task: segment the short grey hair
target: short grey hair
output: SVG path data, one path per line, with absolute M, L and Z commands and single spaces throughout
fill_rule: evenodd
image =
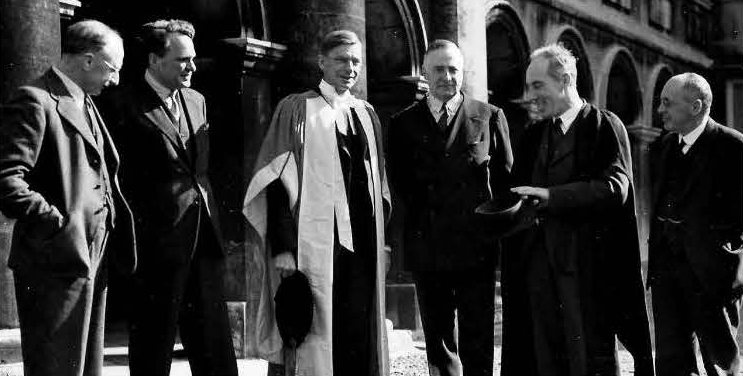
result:
M 699 99 L 702 103 L 702 108 L 705 112 L 711 108 L 713 97 L 711 87 L 705 78 L 698 74 L 691 72 L 687 72 L 678 75 L 672 78 L 680 80 L 682 89 L 684 90 L 685 95 L 690 102 Z
M 320 51 L 322 55 L 326 56 L 330 51 L 339 46 L 345 45 L 348 46 L 357 44 L 361 46 L 361 42 L 356 33 L 348 30 L 336 30 L 330 32 L 324 36 L 321 42 Z
M 436 39 L 429 43 L 425 52 L 424 57 L 429 55 L 433 51 L 444 49 L 452 49 L 458 51 L 461 56 L 461 51 L 458 45 L 450 40 L 442 39 Z
M 84 20 L 75 23 L 69 26 L 64 34 L 61 46 L 62 53 L 71 55 L 98 52 L 105 48 L 109 43 L 116 42 L 123 45 L 122 39 L 118 32 L 100 21 L 92 20 Z
M 548 62 L 548 69 L 547 73 L 556 80 L 560 80 L 563 74 L 567 74 L 572 78 L 571 83 L 572 87 L 576 85 L 577 77 L 577 60 L 570 50 L 566 48 L 561 44 L 551 44 L 538 48 L 529 56 L 532 61 L 538 58 L 545 58 Z

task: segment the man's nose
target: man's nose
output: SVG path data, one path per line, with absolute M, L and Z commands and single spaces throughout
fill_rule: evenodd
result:
M 120 77 L 118 73 L 119 72 L 117 72 L 113 74 L 110 79 L 109 82 L 111 86 L 115 86 L 118 85 Z
M 196 71 L 196 66 L 194 61 L 193 60 L 189 60 L 188 65 L 187 63 L 187 68 L 189 71 L 194 72 Z

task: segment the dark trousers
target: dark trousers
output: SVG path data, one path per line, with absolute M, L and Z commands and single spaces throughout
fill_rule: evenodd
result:
M 495 276 L 492 269 L 480 270 L 428 272 L 415 272 L 414 277 L 425 339 L 430 372 L 432 375 L 453 376 L 493 376 Z
M 192 376 L 237 376 L 237 368 L 224 296 L 224 258 L 219 250 L 211 225 L 207 223 L 201 226 L 197 248 L 190 262 L 182 265 L 171 265 L 155 268 L 143 266 L 142 272 L 137 276 L 129 344 L 129 368 L 132 376 L 168 376 L 170 372 L 174 342 L 178 330 L 188 357 Z
M 375 291 L 376 269 L 374 257 L 363 252 L 350 252 L 346 250 L 338 250 L 334 259 L 332 324 L 333 376 L 359 376 L 376 374 L 376 351 L 373 318 L 375 314 L 373 305 Z
M 104 220 L 103 220 L 90 246 L 91 268 L 96 271 L 91 278 L 61 277 L 50 276 L 40 272 L 15 271 L 14 275 L 24 363 L 24 376 L 102 376 L 104 339 L 104 328 L 107 290 L 107 270 L 104 251 L 108 234 Z
M 550 264 L 546 248 L 542 240 L 532 248 L 532 256 L 527 269 L 527 293 L 529 302 L 536 368 L 540 376 L 569 375 L 573 376 L 594 375 L 619 375 L 614 336 L 608 326 L 595 325 L 584 313 L 592 311 L 588 305 L 596 302 L 582 301 L 581 287 L 578 273 L 557 273 Z
M 731 298 L 725 302 L 717 301 L 706 294 L 681 249 L 672 250 L 667 244 L 658 249 L 664 267 L 657 273 L 653 283 L 652 291 L 654 320 L 655 324 L 656 372 L 657 376 L 689 375 L 693 372 L 698 373 L 693 341 L 694 335 L 697 338 L 708 375 L 726 375 L 732 366 L 740 363 L 736 338 L 739 317 L 740 299 Z

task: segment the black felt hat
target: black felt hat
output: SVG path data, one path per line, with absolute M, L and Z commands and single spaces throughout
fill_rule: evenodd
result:
M 302 344 L 310 329 L 312 323 L 314 308 L 314 302 L 308 279 L 303 273 L 297 270 L 291 276 L 283 278 L 274 297 L 275 305 L 275 314 L 280 336 L 286 345 L 295 348 Z
M 488 201 L 478 206 L 474 211 L 484 217 L 485 224 L 492 234 L 499 238 L 506 237 L 530 226 L 534 223 L 536 216 L 536 212 L 534 207 L 521 199 L 521 196 L 515 193 L 509 193 Z

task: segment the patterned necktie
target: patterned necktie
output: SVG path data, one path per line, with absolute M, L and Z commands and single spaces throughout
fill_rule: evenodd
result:
M 170 98 L 169 109 L 175 120 L 178 121 L 180 117 L 180 111 L 178 103 L 178 98 L 177 91 L 173 91 L 175 92 L 168 98 Z
M 443 102 L 439 112 L 441 115 L 437 123 L 438 126 L 441 131 L 445 131 L 447 127 L 448 123 L 448 117 L 449 119 L 448 113 L 446 107 L 446 102 Z
M 94 139 L 98 144 L 98 140 L 99 128 L 97 118 L 94 105 L 90 96 L 86 95 L 85 98 L 85 106 L 88 123 L 90 129 Z

